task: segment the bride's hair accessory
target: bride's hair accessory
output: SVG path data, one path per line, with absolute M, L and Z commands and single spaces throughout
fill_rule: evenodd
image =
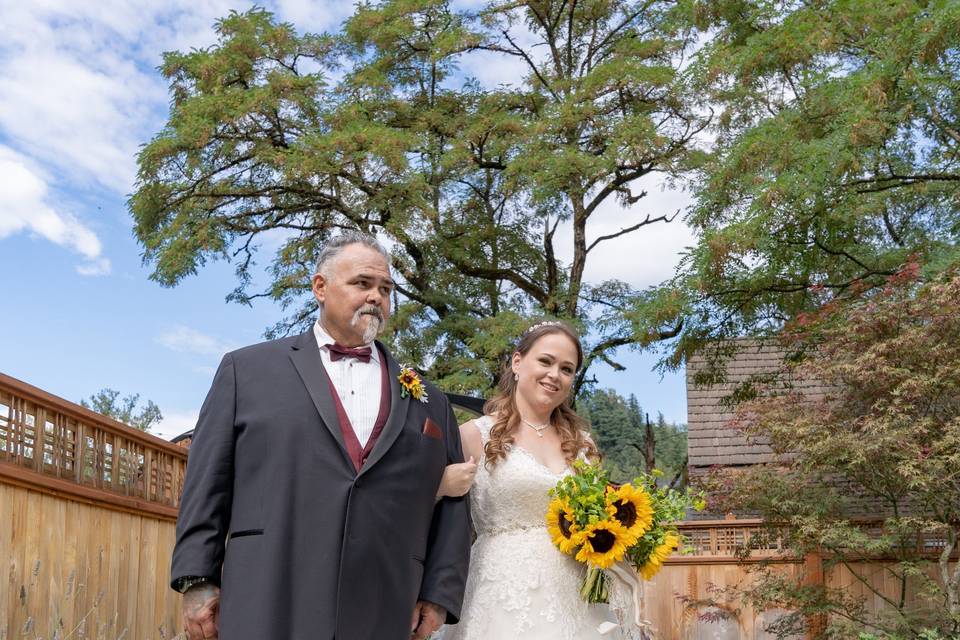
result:
M 563 323 L 559 321 L 551 321 L 543 321 L 533 325 L 526 330 L 523 334 L 527 334 L 539 328 L 545 327 L 556 326 L 563 326 Z

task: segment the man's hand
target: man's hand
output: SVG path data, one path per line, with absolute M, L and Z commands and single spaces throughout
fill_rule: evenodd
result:
M 446 618 L 446 611 L 441 607 L 433 603 L 421 600 L 416 603 L 411 628 L 412 640 L 423 640 L 439 629 Z
M 478 465 L 471 456 L 467 462 L 451 464 L 445 468 L 437 494 L 437 498 L 446 497 L 458 497 L 467 493 L 470 489 L 475 477 Z
M 190 640 L 214 640 L 218 639 L 220 589 L 211 583 L 202 583 L 189 588 L 183 595 L 182 606 L 182 613 L 185 630 Z

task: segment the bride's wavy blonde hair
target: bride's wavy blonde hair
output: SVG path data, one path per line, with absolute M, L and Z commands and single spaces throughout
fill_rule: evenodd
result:
M 503 367 L 496 394 L 485 403 L 484 413 L 494 417 L 494 423 L 489 432 L 489 438 L 484 448 L 486 466 L 491 467 L 506 456 L 510 444 L 514 443 L 514 436 L 520 424 L 520 417 L 516 402 L 517 383 L 514 378 L 511 355 Z M 561 440 L 561 447 L 568 464 L 572 462 L 582 450 L 590 459 L 599 458 L 599 453 L 593 442 L 588 438 L 589 424 L 572 409 L 568 396 L 551 413 L 550 422 L 557 430 Z M 564 322 L 548 321 L 535 324 L 522 335 L 514 351 L 524 357 L 539 339 L 549 334 L 564 334 L 574 343 L 577 353 L 577 371 L 582 366 L 583 353 L 578 334 Z

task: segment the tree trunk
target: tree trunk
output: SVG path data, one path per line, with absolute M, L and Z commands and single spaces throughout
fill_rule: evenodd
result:
M 655 467 L 655 435 L 649 418 L 649 414 L 645 414 L 646 421 L 645 434 L 645 449 L 646 473 L 652 473 Z
M 951 573 L 950 566 L 950 560 L 958 539 L 957 530 L 948 526 L 944 547 L 939 557 L 938 563 L 941 576 L 947 595 L 947 607 L 952 619 L 956 620 L 960 615 L 960 562 Z M 955 627 L 954 632 L 959 631 Z

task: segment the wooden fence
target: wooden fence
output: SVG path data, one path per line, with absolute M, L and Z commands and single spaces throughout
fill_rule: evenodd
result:
M 694 640 L 747 640 L 772 638 L 763 628 L 782 614 L 781 610 L 755 611 L 738 603 L 722 603 L 719 608 L 702 604 L 710 599 L 719 600 L 717 590 L 742 584 L 750 579 L 748 568 L 761 560 L 774 561 L 778 569 L 799 580 L 810 580 L 812 566 L 804 558 L 792 558 L 784 554 L 778 543 L 774 542 L 753 552 L 747 562 L 737 559 L 736 551 L 762 530 L 761 521 L 752 519 L 734 520 L 689 521 L 680 523 L 680 531 L 686 537 L 691 554 L 675 554 L 667 560 L 661 572 L 645 585 L 642 615 L 650 624 L 656 638 Z
M 188 455 L 184 449 L 104 417 L 0 373 L 0 640 L 43 639 L 149 640 L 175 637 L 179 623 L 179 596 L 168 588 L 167 580 L 179 499 Z
M 816 553 L 800 558 L 785 553 L 776 540 L 758 546 L 757 540 L 769 540 L 759 520 L 749 519 L 680 522 L 680 530 L 686 537 L 692 553 L 685 555 L 676 554 L 667 560 L 663 569 L 651 582 L 645 585 L 643 617 L 650 622 L 657 638 L 691 640 L 763 640 L 775 638 L 764 628 L 787 612 L 779 609 L 756 611 L 736 598 L 723 598 L 722 590 L 729 587 L 747 586 L 752 579 L 751 571 L 760 562 L 798 582 L 843 590 L 850 598 L 862 600 L 868 618 L 900 599 L 901 581 L 893 575 L 894 562 L 881 559 L 865 559 L 845 565 L 827 562 Z M 943 551 L 944 539 L 932 533 L 918 540 L 918 551 L 933 560 Z M 917 602 L 922 598 L 921 580 L 915 577 L 908 581 L 906 603 Z M 858 525 L 878 536 L 882 524 L 877 519 L 863 519 Z M 755 548 L 746 560 L 737 557 L 737 551 L 751 542 Z M 827 621 L 812 619 L 810 636 Z M 935 579 L 935 567 L 927 567 L 928 576 Z

